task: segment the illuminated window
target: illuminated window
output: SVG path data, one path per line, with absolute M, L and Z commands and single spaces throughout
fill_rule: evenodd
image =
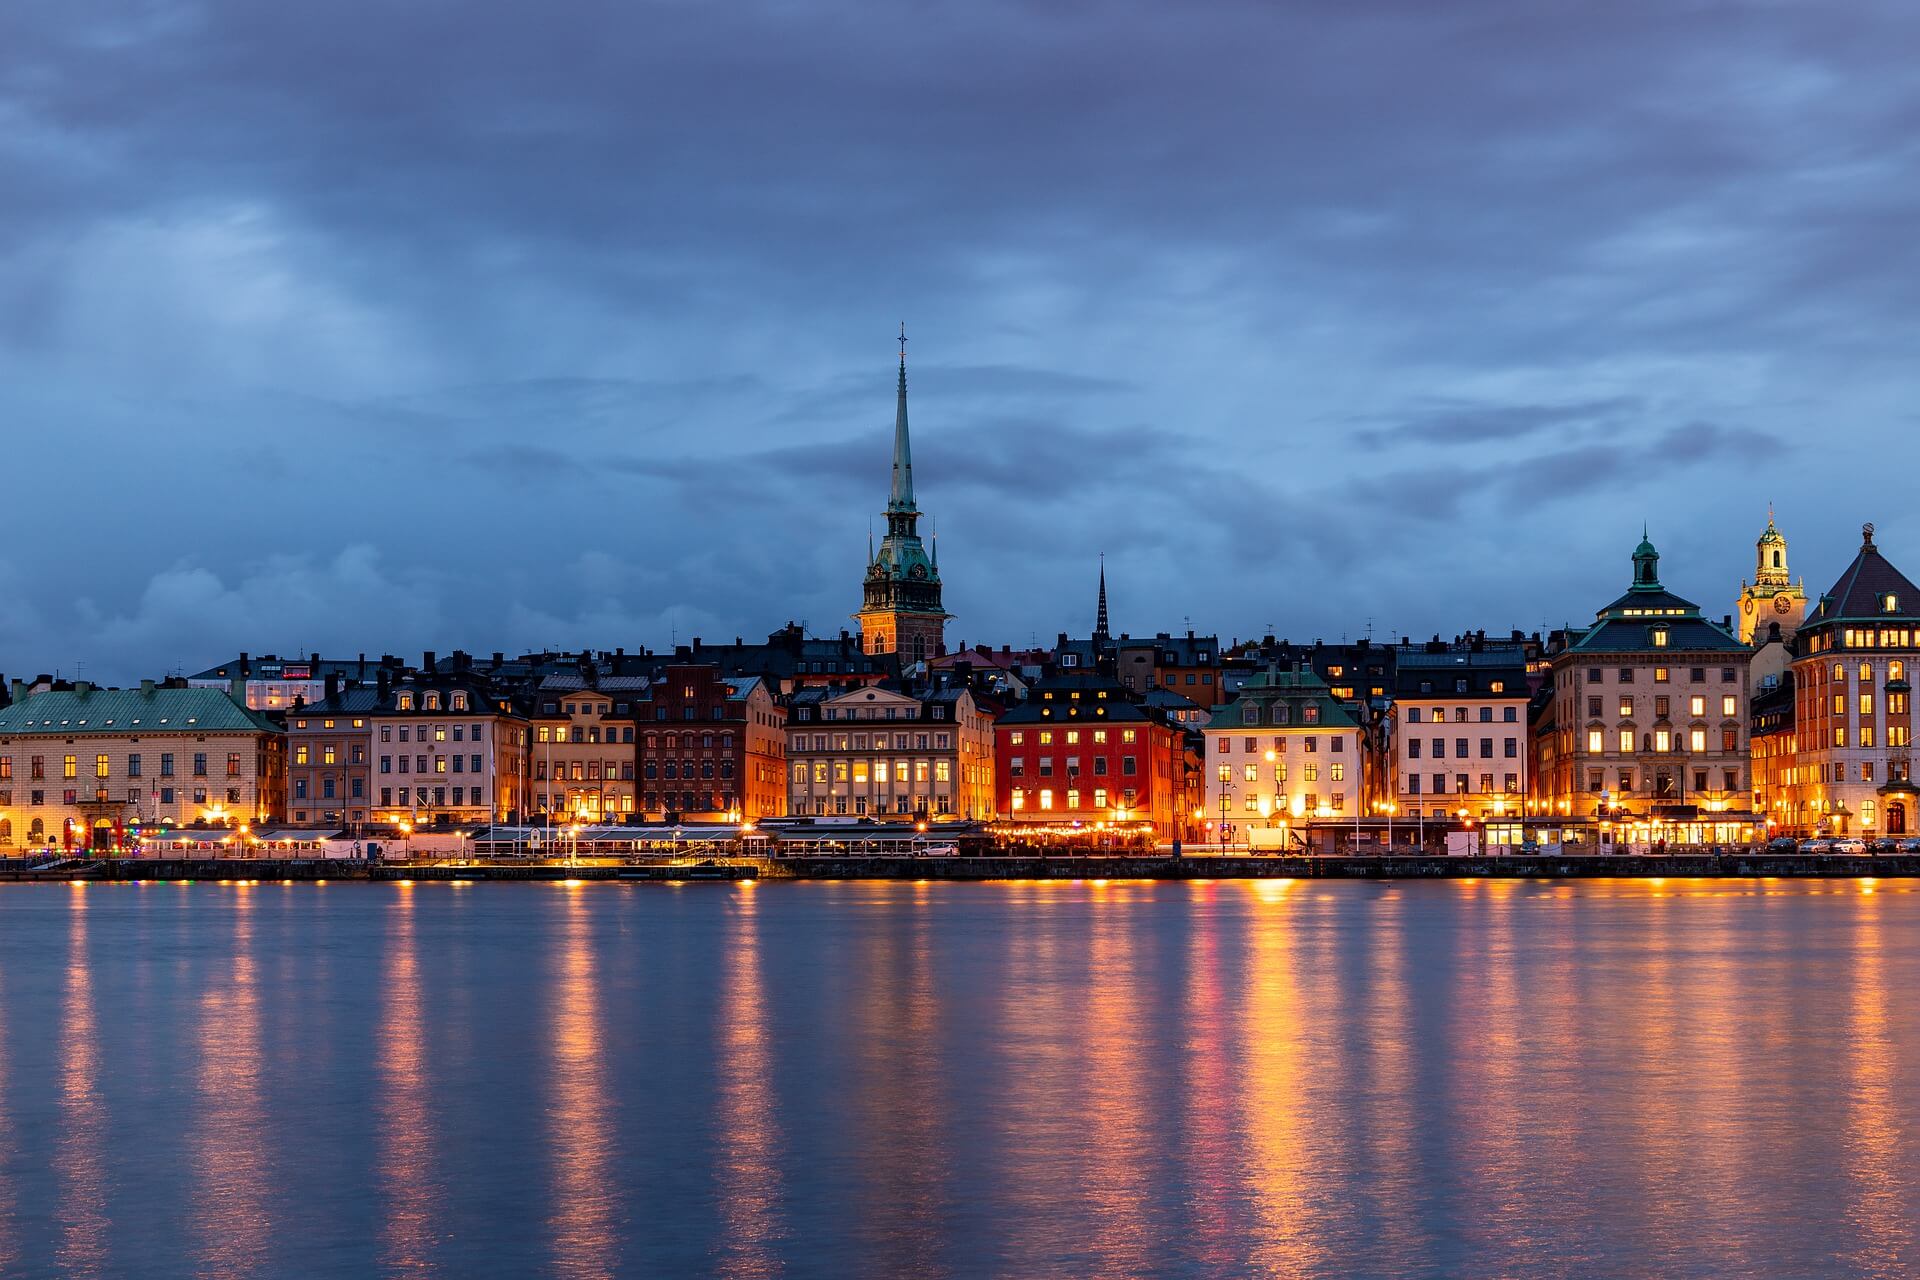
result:
M 1604 740 L 1603 731 L 1598 729 L 1590 729 L 1588 733 L 1587 750 L 1591 753 L 1599 753 L 1604 751 Z
M 1701 695 L 1694 695 L 1689 700 L 1689 714 L 1695 717 L 1705 715 L 1705 697 Z
M 1043 811 L 1053 809 L 1053 791 L 1050 789 L 1040 789 L 1040 807 Z
M 1136 731 L 1132 729 L 1124 729 L 1122 735 L 1122 740 L 1123 744 L 1133 744 L 1136 740 Z
M 1656 683 L 1665 683 L 1670 682 L 1670 672 L 1669 668 L 1663 667 L 1656 667 L 1654 670 L 1654 679 Z
M 1722 701 L 1722 716 L 1733 717 L 1737 712 L 1737 701 L 1735 695 L 1724 695 Z
M 1618 750 L 1623 753 L 1631 753 L 1634 748 L 1633 732 L 1629 729 L 1621 729 L 1618 734 Z
M 1706 748 L 1707 735 L 1705 730 L 1696 728 L 1690 731 L 1689 744 L 1691 752 L 1704 752 Z
M 1659 730 L 1654 734 L 1655 750 L 1661 752 L 1671 751 L 1671 736 L 1668 730 Z
M 1664 648 L 1668 645 L 1669 633 L 1665 627 L 1652 629 L 1652 646 Z M 1660 673 L 1656 673 L 1656 679 L 1661 678 Z M 1658 670 L 1662 674 L 1665 669 L 1663 668 Z

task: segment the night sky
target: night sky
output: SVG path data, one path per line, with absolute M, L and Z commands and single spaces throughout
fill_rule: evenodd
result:
M 609 647 L 760 636 L 793 618 L 827 635 L 851 625 L 870 527 L 886 500 L 898 323 L 907 322 L 918 494 L 938 534 L 953 641 L 1021 642 L 1091 628 L 1097 555 L 1106 553 L 1115 628 L 1339 638 L 1578 622 L 1625 587 L 1644 519 L 1671 587 L 1725 614 L 1772 501 L 1812 593 L 1832 584 L 1871 518 L 1894 562 L 1920 573 L 1913 439 L 1920 406 L 1920 4 L 1513 0 L 1117 3 L 313 3 L 15 0 L 0 10 L 0 396 L 12 534 L 0 571 L 0 670 L 128 680 L 254 653 Z

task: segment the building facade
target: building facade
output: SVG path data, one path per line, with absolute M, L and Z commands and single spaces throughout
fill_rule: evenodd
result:
M 844 691 L 806 690 L 790 702 L 787 721 L 788 811 L 792 816 L 912 816 L 920 820 L 988 820 L 994 815 L 993 724 L 967 688 L 938 690 L 922 695 L 871 687 Z
M 1309 665 L 1302 663 L 1283 669 L 1278 666 L 1246 676 L 1233 700 L 1216 711 L 1204 731 L 1212 795 L 1207 814 L 1211 838 L 1226 843 L 1245 843 L 1254 827 L 1301 831 L 1318 821 L 1353 818 L 1361 813 L 1365 782 L 1364 735 L 1360 724 Z
M 1392 723 L 1392 783 L 1382 798 L 1394 816 L 1415 819 L 1471 818 L 1483 824 L 1520 820 L 1529 794 L 1528 687 L 1525 652 L 1514 646 L 1433 645 L 1402 651 L 1398 657 Z
M 244 691 L 143 683 L 137 689 L 98 688 L 85 681 L 29 695 L 0 710 L 0 847 L 128 850 L 144 830 L 197 825 L 234 830 L 283 819 L 286 811 L 285 737 L 276 725 L 243 705 Z
M 890 498 L 885 512 L 886 533 L 877 551 L 870 549 L 861 610 L 855 615 L 866 652 L 897 654 L 902 664 L 925 662 L 945 653 L 944 628 L 949 616 L 943 609 L 937 552 L 931 557 L 917 531 L 918 511 L 914 491 L 907 409 L 905 339 L 903 326 L 899 373 Z
M 526 812 L 529 722 L 483 680 L 465 673 L 428 672 L 402 676 L 367 715 L 373 761 L 374 820 L 397 827 L 464 826 L 519 820 Z
M 1041 679 L 1025 702 L 1011 709 L 995 724 L 996 808 L 1001 822 L 1059 833 L 1101 825 L 1149 826 L 1159 839 L 1178 839 L 1186 832 L 1184 749 L 1184 734 L 1135 699 L 1134 695 L 1110 677 L 1084 673 Z
M 632 704 L 639 746 L 640 806 L 650 820 L 716 820 L 749 821 L 786 815 L 785 712 L 759 677 L 726 678 L 715 665 L 674 664 L 667 667 Z
M 537 689 L 531 715 L 529 819 L 536 822 L 616 823 L 633 821 L 640 811 L 635 704 L 650 686 L 643 677 L 599 677 L 589 669 L 590 678 L 574 673 L 558 673 L 544 677 Z
M 1882 555 L 1867 524 L 1859 552 L 1832 589 L 1821 598 L 1799 633 L 1799 655 L 1792 664 L 1792 743 L 1779 764 L 1772 817 L 1788 831 L 1805 835 L 1905 835 L 1915 831 L 1916 789 L 1911 777 L 1910 749 L 1914 723 L 1911 682 L 1920 651 L 1920 590 Z
M 359 828 L 371 819 L 375 795 L 372 760 L 373 733 L 369 717 L 380 706 L 380 691 L 373 687 L 340 687 L 337 677 L 327 677 L 319 699 L 307 705 L 298 699 L 286 715 L 288 771 L 288 818 L 295 824 Z
M 1657 551 L 1645 537 L 1633 553 L 1634 577 L 1627 593 L 1598 611 L 1594 625 L 1569 636 L 1565 646 L 1551 658 L 1553 732 L 1557 735 L 1551 777 L 1537 779 L 1535 797 L 1550 811 L 1604 819 L 1629 842 L 1744 840 L 1752 825 L 1748 728 L 1748 650 L 1726 625 L 1703 618 L 1697 605 L 1668 591 L 1659 581 Z

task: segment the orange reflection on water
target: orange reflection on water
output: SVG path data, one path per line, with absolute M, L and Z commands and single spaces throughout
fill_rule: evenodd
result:
M 616 1187 L 612 1164 L 611 1082 L 608 1078 L 592 917 L 585 891 L 576 884 L 566 890 L 566 913 L 561 962 L 552 1003 L 555 1012 L 553 1079 L 555 1102 L 549 1113 L 554 1161 L 555 1207 L 549 1223 L 557 1270 L 565 1275 L 598 1276 L 617 1270 Z
M 257 966 L 252 951 L 254 894 L 244 885 L 234 892 L 233 965 L 225 979 L 211 978 L 201 994 L 198 1039 L 200 1113 L 194 1126 L 193 1227 L 198 1238 L 202 1275 L 237 1275 L 255 1270 L 262 1262 L 268 1241 L 267 1158 L 264 1148 L 263 1061 Z
M 61 1055 L 60 1126 L 54 1158 L 55 1182 L 59 1196 L 60 1239 L 56 1256 L 62 1273 L 98 1271 L 105 1262 L 109 1224 L 105 1210 L 106 1111 L 97 1083 L 100 1070 L 99 1051 L 87 940 L 87 893 L 78 890 L 68 896 L 70 915 L 68 958 L 60 1042 Z
M 431 1092 L 425 1046 L 423 985 L 416 940 L 416 889 L 409 883 L 394 888 L 381 1020 L 377 1038 L 377 1181 L 381 1189 L 383 1233 L 379 1260 L 392 1270 L 427 1269 L 439 1194 L 433 1169 L 433 1139 L 429 1109 Z
M 719 1250 L 718 1274 L 737 1277 L 773 1276 L 785 1269 L 776 1245 L 777 1208 L 783 1192 L 774 1104 L 769 1088 L 772 1060 L 761 979 L 756 896 L 750 890 L 736 890 L 732 900 L 733 921 L 722 978 L 719 1072 L 717 1102 L 721 1147 L 718 1156 L 719 1202 L 728 1235 Z
M 1161 1103 L 1144 1085 L 1138 992 L 1153 981 L 1136 970 L 1136 939 L 1142 927 L 1137 902 L 1146 891 L 1136 882 L 1114 886 L 1095 881 L 1089 950 L 1091 993 L 1084 1014 L 1085 1080 L 1089 1144 L 1088 1165 L 1082 1176 L 1098 1232 L 1085 1246 L 1099 1262 L 1093 1274 L 1120 1276 L 1144 1274 L 1153 1260 L 1145 1202 L 1155 1189 L 1149 1185 L 1147 1162 L 1158 1135 L 1158 1118 L 1151 1110 Z
M 7 1108 L 8 1092 L 3 1083 L 11 1079 L 6 1037 L 4 972 L 0 972 L 0 1275 L 12 1274 L 19 1261 L 20 1247 L 16 1232 L 15 1209 L 17 1190 L 7 1176 L 7 1170 L 15 1157 L 13 1128 L 10 1114 Z
M 880 997 L 860 1001 L 855 1011 L 865 1051 L 858 1056 L 854 1119 L 860 1133 L 862 1201 L 857 1230 L 871 1242 L 874 1269 L 888 1275 L 921 1275 L 940 1272 L 940 1220 L 949 1172 L 939 1120 L 949 1106 L 942 1087 L 940 1052 L 940 1006 L 931 963 L 934 893 L 948 891 L 922 881 L 906 887 L 877 881 L 853 889 L 858 898 L 885 913 L 888 924 L 865 931 L 860 960 L 865 973 L 888 976 Z M 903 887 L 909 896 L 908 929 L 898 928 Z
M 1187 940 L 1186 981 L 1181 1010 L 1186 1050 L 1182 1064 L 1183 1140 L 1182 1163 L 1193 1172 L 1191 1213 L 1198 1229 L 1189 1247 L 1197 1263 L 1211 1274 L 1225 1274 L 1239 1256 L 1240 1241 L 1233 1210 L 1234 1192 L 1223 1172 L 1232 1166 L 1234 1133 L 1232 1112 L 1220 1100 L 1234 1096 L 1239 1086 L 1234 1070 L 1232 1013 L 1221 976 L 1220 914 L 1232 891 L 1206 879 L 1184 883 L 1191 924 Z
M 1306 1108 L 1314 1070 L 1326 1070 L 1329 1064 L 1310 1064 L 1305 1049 L 1309 1024 L 1302 1008 L 1304 984 L 1312 979 L 1301 972 L 1293 933 L 1298 905 L 1289 900 L 1297 885 L 1254 881 L 1244 887 L 1252 914 L 1242 1022 L 1243 1082 L 1239 1096 L 1253 1211 L 1260 1227 L 1248 1246 L 1249 1269 L 1261 1274 L 1290 1275 L 1312 1272 L 1325 1263 L 1310 1203 L 1313 1154 L 1319 1148 L 1308 1128 Z
M 1854 1193 L 1846 1198 L 1845 1212 L 1859 1242 L 1850 1259 L 1852 1269 L 1863 1275 L 1908 1276 L 1915 1273 L 1914 1238 L 1906 1197 L 1910 1168 L 1902 1144 L 1902 1110 L 1898 1103 L 1895 1052 L 1890 1038 L 1883 905 L 1871 882 L 1862 885 L 1855 915 L 1858 927 L 1849 1041 L 1855 1049 L 1843 1070 L 1848 1074 L 1845 1146 Z

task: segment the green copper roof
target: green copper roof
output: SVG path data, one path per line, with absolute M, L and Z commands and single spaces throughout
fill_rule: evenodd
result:
M 224 689 L 155 687 L 151 689 L 84 689 L 45 691 L 28 697 L 0 711 L 0 736 L 36 734 L 57 735 L 140 732 L 280 731 L 270 721 L 236 703 Z

